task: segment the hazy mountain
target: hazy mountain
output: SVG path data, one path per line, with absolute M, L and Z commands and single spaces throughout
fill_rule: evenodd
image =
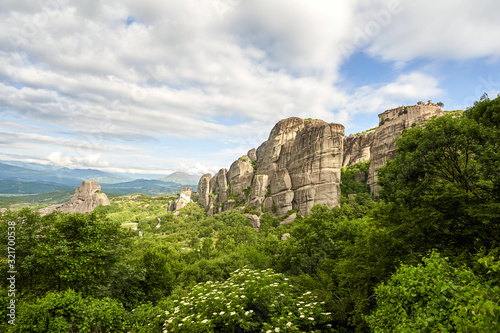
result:
M 202 175 L 193 175 L 183 172 L 175 172 L 165 177 L 157 179 L 166 182 L 172 182 L 184 185 L 197 185 L 201 176 Z
M 176 172 L 160 179 L 133 179 L 139 175 L 113 173 L 92 169 L 72 169 L 64 167 L 14 161 L 2 161 L 0 164 L 0 193 L 7 194 L 33 194 L 61 190 L 73 190 L 85 180 L 95 180 L 101 185 L 104 192 L 109 193 L 129 194 L 130 193 L 142 193 L 154 195 L 158 195 L 178 193 L 180 189 L 185 186 L 197 186 L 200 176 L 192 175 L 182 172 Z M 148 176 L 155 177 L 155 175 L 149 175 Z
M 82 180 L 94 180 L 100 183 L 106 183 L 110 184 L 123 182 L 133 180 L 133 178 L 117 174 L 102 171 L 93 169 L 76 169 L 62 168 L 56 171 L 59 174 L 66 177 L 77 178 Z
M 79 179 L 66 176 L 59 176 L 54 173 L 46 171 L 36 170 L 26 168 L 18 166 L 14 166 L 9 164 L 4 163 L 0 163 L 0 179 L 5 180 L 25 180 L 45 182 L 51 182 L 61 184 L 74 186 L 82 182 Z
M 38 181 L 26 180 L 4 179 L 0 179 L 0 193 L 5 194 L 36 194 L 49 192 L 56 191 L 65 191 L 74 189 L 74 186 L 61 184 L 50 182 Z
M 1 164 L 17 167 L 33 171 L 43 172 L 45 174 L 39 174 L 40 178 L 33 178 L 40 180 L 48 180 L 42 177 L 49 175 L 52 177 L 65 180 L 69 178 L 76 182 L 78 185 L 85 180 L 96 180 L 97 182 L 110 183 L 116 183 L 133 180 L 136 177 L 131 177 L 127 175 L 111 173 L 93 169 L 72 169 L 65 167 L 22 162 L 16 161 L 4 161 Z M 27 179 L 26 178 L 18 176 L 17 178 Z M 0 175 L 0 179 L 5 178 Z
M 160 180 L 142 179 L 137 179 L 135 180 L 126 182 L 111 184 L 104 184 L 106 183 L 101 184 L 101 188 L 102 187 L 104 192 L 107 192 L 103 189 L 105 188 L 142 188 L 156 186 L 176 186 L 183 185 L 173 182 L 165 182 Z

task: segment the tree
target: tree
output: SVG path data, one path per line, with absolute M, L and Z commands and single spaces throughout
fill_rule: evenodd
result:
M 274 273 L 271 269 L 257 271 L 246 268 L 242 268 L 233 272 L 227 280 L 219 282 L 209 281 L 195 285 L 190 291 L 178 290 L 170 298 L 165 301 L 167 318 L 164 327 L 165 331 L 186 332 L 267 332 L 305 331 L 312 332 L 333 332 L 329 323 L 330 313 L 325 312 L 322 305 L 316 296 L 310 292 L 298 293 L 296 289 L 284 275 Z
M 68 214 L 54 213 L 40 218 L 38 213 L 25 210 L 3 218 L 16 223 L 16 254 L 18 275 L 17 284 L 19 294 L 25 294 L 31 297 L 44 294 L 49 291 L 62 291 L 70 288 L 76 291 L 81 291 L 91 295 L 102 292 L 102 286 L 107 284 L 112 275 L 114 265 L 121 259 L 128 239 L 126 231 L 117 223 L 107 221 L 101 218 L 96 214 Z M 6 223 L 2 223 L 2 239 L 6 236 Z
M 482 282 L 469 268 L 456 268 L 449 264 L 448 260 L 434 251 L 430 256 L 422 259 L 423 263 L 416 266 L 402 265 L 387 283 L 383 283 L 376 289 L 377 301 L 377 307 L 373 314 L 366 318 L 374 332 L 500 332 L 500 307 L 498 303 L 500 296 L 500 288 L 491 286 Z
M 27 302 L 22 304 L 19 309 L 16 324 L 11 331 L 14 333 L 43 333 L 48 332 L 55 333 L 78 332 L 105 332 L 112 333 L 127 332 L 128 324 L 128 316 L 122 305 L 118 301 L 107 298 L 97 299 L 90 297 L 83 297 L 82 295 L 71 290 L 60 293 L 50 292 L 44 297 L 33 302 Z
M 170 295 L 170 294 L 173 289 L 174 276 L 172 272 L 171 264 L 168 257 L 164 252 L 168 253 L 168 249 L 163 250 L 156 246 L 155 248 L 149 249 L 142 255 L 142 265 L 145 269 L 145 274 L 146 294 L 149 301 L 155 303 L 163 297 Z
M 498 146 L 491 129 L 469 117 L 446 115 L 429 121 L 422 127 L 417 126 L 403 133 L 397 143 L 398 147 L 395 159 L 379 170 L 379 183 L 383 188 L 380 193 L 381 198 L 399 211 L 397 219 L 389 216 L 385 221 L 385 226 L 393 227 L 397 235 L 413 246 L 413 250 L 423 253 L 434 247 L 444 252 L 468 256 L 483 248 L 490 249 L 497 245 L 500 235 L 500 226 L 497 222 L 500 218 L 500 198 L 495 194 L 498 174 L 492 173 L 500 162 L 485 156 L 484 150 L 490 151 Z

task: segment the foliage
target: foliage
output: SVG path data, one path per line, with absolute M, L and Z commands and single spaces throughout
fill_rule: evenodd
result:
M 41 299 L 34 302 L 24 303 L 18 310 L 18 316 L 16 319 L 16 324 L 11 331 L 13 333 L 42 333 L 49 332 L 53 333 L 78 332 L 107 332 L 112 333 L 123 332 L 127 332 L 128 321 L 127 320 L 127 314 L 122 305 L 118 301 L 107 298 L 101 299 L 96 299 L 89 297 L 83 297 L 82 295 L 71 290 L 60 293 L 51 292 Z
M 446 115 L 426 123 L 425 127 L 416 127 L 404 133 L 398 141 L 398 148 L 396 158 L 379 171 L 379 183 L 384 187 L 380 194 L 385 201 L 395 203 L 394 207 L 400 211 L 399 216 L 406 216 L 403 221 L 391 217 L 386 221 L 393 225 L 399 225 L 399 231 L 408 230 L 401 237 L 406 238 L 422 253 L 434 247 L 450 255 L 458 255 L 462 253 L 475 253 L 482 248 L 491 249 L 497 245 L 500 234 L 500 225 L 494 222 L 500 220 L 500 202 L 498 177 L 491 177 L 500 171 L 498 131 L 494 128 L 489 128 L 468 117 L 456 117 Z M 468 111 L 470 115 L 478 110 L 474 108 Z M 500 104 L 500 97 L 496 102 Z
M 33 296 L 50 291 L 62 291 L 70 288 L 79 291 L 85 292 L 91 295 L 97 292 L 97 288 L 109 278 L 111 269 L 120 259 L 127 241 L 127 234 L 118 223 L 114 223 L 100 219 L 96 214 L 66 214 L 54 213 L 41 218 L 37 213 L 28 210 L 24 210 L 17 214 L 4 215 L 4 219 L 16 223 L 16 256 L 18 276 L 16 283 L 19 293 L 27 293 Z M 0 238 L 3 244 L 7 244 L 7 223 L 1 223 Z
M 370 162 L 369 161 L 365 162 L 360 162 L 354 165 L 346 167 L 341 167 L 341 182 L 340 187 L 342 196 L 346 197 L 350 194 L 365 193 L 370 193 L 370 187 L 366 184 L 366 180 L 368 177 L 368 171 Z M 356 182 L 354 179 L 357 173 L 361 172 L 365 174 L 364 180 L 360 182 Z
M 320 331 L 351 332 L 388 331 L 405 332 L 498 331 L 498 299 L 500 284 L 499 242 L 500 232 L 500 165 L 499 98 L 491 100 L 485 96 L 465 112 L 446 115 L 407 130 L 401 137 L 395 159 L 379 171 L 381 201 L 373 198 L 364 182 L 354 183 L 355 173 L 368 171 L 368 162 L 342 169 L 340 207 L 315 206 L 307 216 L 298 215 L 293 223 L 280 226 L 283 219 L 296 212 L 291 210 L 279 219 L 262 207 L 260 231 L 255 230 L 243 213 L 259 215 L 251 206 L 207 217 L 203 207 L 193 202 L 175 213 L 166 211 L 172 196 L 158 197 L 137 194 L 111 198 L 111 206 L 100 206 L 91 214 L 53 214 L 43 217 L 29 210 L 4 212 L 0 219 L 0 242 L 7 243 L 8 221 L 16 225 L 16 304 L 19 328 L 0 323 L 0 331 L 53 332 L 116 332 L 159 333 L 165 331 L 208 332 L 233 332 Z M 0 314 L 5 315 L 7 283 L 0 281 Z M 0 247 L 0 270 L 7 272 L 7 248 Z M 125 230 L 132 224 L 138 227 L 137 231 Z M 251 188 L 242 190 L 248 197 Z
M 442 257 L 434 251 L 430 256 L 422 259 L 423 263 L 416 266 L 402 265 L 387 283 L 383 283 L 376 289 L 377 299 L 377 310 L 367 318 L 370 325 L 374 332 L 387 332 L 391 331 L 404 332 L 496 332 L 500 330 L 500 307 L 498 303 L 500 295 L 500 287 L 493 288 L 483 282 L 470 270 L 466 268 L 456 268 L 450 265 L 447 259 Z
M 258 167 L 256 159 L 255 161 L 253 160 L 251 160 L 250 163 L 251 164 L 253 169 L 254 169 L 254 172 L 256 172 Z
M 253 332 L 257 331 L 280 332 L 302 330 L 321 332 L 331 331 L 328 326 L 329 313 L 325 313 L 316 297 L 309 292 L 304 293 L 300 296 L 294 298 L 295 290 L 286 277 L 280 274 L 276 274 L 270 269 L 259 271 L 243 268 L 232 273 L 228 280 L 220 282 L 208 281 L 194 286 L 190 292 L 178 290 L 168 301 L 166 312 L 168 318 L 165 322 L 165 331 L 190 332 Z

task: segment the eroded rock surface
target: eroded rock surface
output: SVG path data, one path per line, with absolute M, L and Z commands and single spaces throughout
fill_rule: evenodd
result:
M 231 186 L 231 194 L 235 195 L 239 195 L 245 189 L 251 186 L 252 181 L 254 174 L 254 170 L 250 162 L 249 157 L 245 155 L 241 157 L 232 164 L 229 170 L 228 175 L 228 179 Z
M 379 126 L 374 130 L 356 135 L 350 135 L 344 139 L 344 146 L 343 167 L 350 166 L 361 162 L 370 161 L 369 171 L 367 182 L 373 195 L 378 195 L 379 187 L 377 186 L 378 174 L 378 170 L 385 165 L 388 159 L 394 159 L 396 152 L 396 140 L 402 134 L 405 129 L 411 128 L 413 124 L 420 124 L 435 116 L 442 116 L 444 113 L 438 105 L 428 101 L 427 103 L 419 102 L 413 106 L 402 106 L 384 111 L 379 115 Z
M 330 207 L 339 205 L 340 187 L 340 169 L 342 165 L 342 157 L 344 129 L 342 125 L 329 123 L 319 120 L 304 119 L 293 117 L 278 122 L 271 131 L 268 140 L 257 149 L 253 149 L 233 163 L 226 174 L 223 169 L 210 180 L 208 190 L 198 190 L 200 197 L 204 198 L 200 203 L 209 212 L 211 203 L 216 211 L 237 208 L 242 205 L 248 205 L 259 211 L 265 208 L 274 214 L 280 216 L 285 214 L 291 209 L 297 209 L 301 215 L 308 215 L 310 208 L 316 203 L 325 204 Z M 208 176 L 204 175 L 200 181 L 199 188 L 203 188 L 203 184 L 207 183 Z M 213 200 L 207 199 L 206 193 L 213 193 Z M 256 171 L 251 161 L 257 161 Z M 226 205 L 228 199 L 235 202 Z M 230 183 L 230 194 L 227 188 Z
M 444 113 L 439 106 L 429 101 L 428 103 L 418 102 L 417 105 L 405 107 L 405 106 L 387 110 L 379 115 L 380 125 L 373 134 L 373 142 L 371 148 L 370 164 L 367 182 L 371 189 L 372 195 L 377 196 L 380 188 L 377 184 L 378 176 L 378 170 L 385 165 L 388 159 L 394 159 L 396 152 L 396 140 L 402 134 L 405 129 L 411 128 L 413 124 L 420 124 L 434 116 L 442 116 Z
M 62 204 L 54 205 L 38 210 L 42 216 L 49 214 L 55 211 L 59 211 L 65 213 L 86 213 L 91 212 L 100 205 L 104 205 L 105 206 L 110 205 L 109 199 L 107 198 L 106 194 L 101 191 L 101 187 L 95 180 L 86 180 L 76 189 L 74 194 L 70 201 Z
M 241 209 L 245 206 L 250 206 L 258 211 L 266 210 L 277 216 L 285 215 L 290 209 L 296 209 L 300 215 L 307 216 L 314 204 L 324 204 L 329 207 L 339 206 L 340 202 L 341 167 L 354 165 L 360 162 L 371 161 L 367 181 L 374 195 L 379 192 L 376 185 L 378 169 L 386 163 L 387 159 L 393 158 L 395 153 L 395 141 L 405 129 L 415 124 L 419 124 L 434 116 L 439 116 L 443 114 L 440 107 L 430 101 L 426 104 L 419 102 L 416 106 L 400 107 L 388 110 L 379 115 L 379 127 L 358 135 L 344 136 L 344 129 L 342 125 L 318 120 L 293 117 L 279 121 L 270 132 L 269 138 L 256 149 L 252 149 L 232 164 L 229 170 L 223 169 L 213 176 L 207 174 L 202 177 L 198 185 L 199 201 L 209 215 L 231 209 Z M 355 181 L 364 182 L 365 173 L 356 175 Z
M 360 162 L 370 161 L 370 152 L 373 141 L 373 132 L 368 133 L 364 133 L 357 135 L 352 134 L 344 138 L 344 142 L 343 165 L 344 167 L 356 164 Z

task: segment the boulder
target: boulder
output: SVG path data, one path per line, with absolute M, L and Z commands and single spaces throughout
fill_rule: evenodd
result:
M 256 215 L 252 214 L 245 214 L 245 216 L 249 219 L 251 226 L 255 228 L 258 232 L 260 229 L 260 217 Z
M 279 225 L 281 226 L 289 224 L 295 221 L 295 220 L 297 216 L 297 215 L 298 214 L 294 213 L 292 214 L 288 217 L 282 221 L 281 221 Z
M 290 237 L 290 233 L 285 233 L 281 236 L 281 240 L 285 240 L 289 238 Z

